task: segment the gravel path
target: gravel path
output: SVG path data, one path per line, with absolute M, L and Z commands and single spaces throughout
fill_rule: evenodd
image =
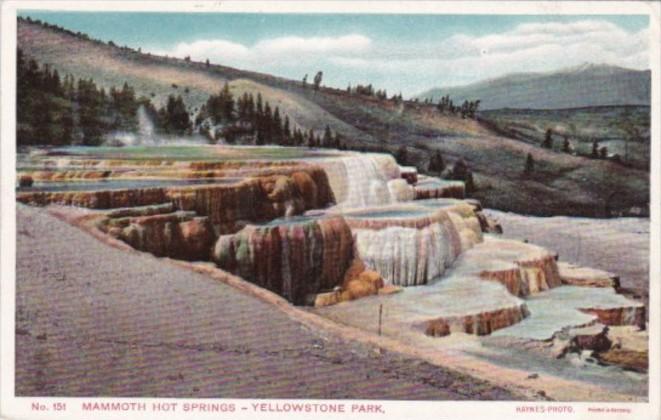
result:
M 427 363 L 352 342 L 347 342 L 303 326 L 269 304 L 210 278 L 145 254 L 129 253 L 109 247 L 80 230 L 48 214 L 44 210 L 17 205 L 16 394 L 22 396 L 118 396 L 252 398 L 325 398 L 450 400 L 471 399 L 520 399 L 501 388 Z

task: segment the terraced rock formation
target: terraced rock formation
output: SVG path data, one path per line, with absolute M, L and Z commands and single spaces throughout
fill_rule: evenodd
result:
M 313 295 L 324 290 L 330 290 L 341 283 L 353 258 L 351 231 L 344 219 L 340 217 L 310 218 L 304 217 L 273 221 L 264 225 L 251 225 L 234 234 L 220 236 L 213 251 L 212 259 L 220 267 L 245 279 L 275 292 L 296 304 L 304 304 L 308 295 Z
M 389 320 L 383 334 L 397 337 L 410 335 L 440 337 L 458 333 L 513 336 L 546 341 L 563 329 L 597 325 L 645 327 L 645 306 L 616 293 L 617 277 L 611 273 L 559 263 L 557 254 L 534 245 L 491 235 L 500 228 L 483 214 L 479 202 L 464 199 L 464 183 L 417 175 L 412 168 L 400 168 L 391 156 L 289 148 L 207 147 L 193 148 L 69 148 L 61 151 L 37 152 L 19 157 L 19 175 L 32 179 L 32 185 L 20 184 L 17 200 L 32 205 L 62 204 L 93 209 L 98 229 L 142 251 L 178 259 L 211 261 L 222 269 L 280 295 L 297 305 L 314 305 L 319 314 L 368 330 L 379 307 L 387 306 Z

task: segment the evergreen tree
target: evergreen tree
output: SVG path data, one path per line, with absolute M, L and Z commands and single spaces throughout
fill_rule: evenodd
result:
M 525 175 L 529 175 L 533 173 L 535 164 L 534 160 L 530 152 L 529 154 L 528 152 L 527 156 L 524 169 L 524 173 Z
M 342 143 L 340 134 L 336 132 L 334 138 L 334 148 L 340 150 L 342 149 Z
M 307 144 L 309 148 L 313 148 L 318 146 L 317 145 L 315 139 L 314 133 L 312 129 L 311 128 L 308 132 L 307 140 Z
M 158 112 L 161 118 L 161 125 L 165 132 L 182 135 L 183 134 L 190 129 L 190 124 L 189 115 L 185 105 L 181 96 L 168 95 L 167 105 Z
M 640 126 L 635 121 L 631 112 L 631 109 L 627 107 L 624 112 L 611 124 L 622 132 L 624 140 L 624 161 L 629 163 L 629 151 L 631 142 L 639 142 L 643 136 Z
M 303 130 L 299 128 L 297 128 L 297 134 L 296 145 L 299 146 L 303 146 L 305 142 L 305 138 Z
M 225 82 L 224 86 L 217 95 L 210 95 L 204 107 L 204 114 L 200 113 L 203 118 L 210 117 L 214 124 L 218 124 L 223 123 L 227 124 L 235 121 L 234 112 L 235 102 L 227 82 Z
M 571 145 L 569 139 L 567 135 L 564 135 L 563 148 L 562 147 L 563 152 L 567 153 L 571 153 Z
M 256 113 L 259 117 L 260 116 L 264 113 L 263 107 L 263 103 L 261 93 L 258 92 L 256 102 Z
M 279 107 L 276 106 L 273 114 L 272 123 L 272 129 L 273 143 L 281 145 L 284 145 L 284 140 L 283 131 L 282 120 L 280 116 Z
M 256 137 L 255 144 L 258 145 L 262 145 L 266 144 L 266 142 L 263 130 L 257 129 L 256 133 Z
M 594 158 L 598 158 L 599 156 L 599 148 L 597 140 L 593 140 L 592 147 L 591 157 Z
M 406 146 L 401 145 L 398 149 L 395 155 L 395 158 L 399 165 L 407 165 L 408 159 L 408 154 Z
M 254 96 L 251 92 L 248 97 L 247 112 L 247 116 L 252 119 L 253 119 L 256 114 L 256 109 Z
M 220 98 L 222 112 L 222 116 L 225 121 L 229 122 L 234 120 L 234 99 L 229 87 L 229 85 L 226 81 L 221 92 L 221 100 Z
M 35 137 L 39 143 L 53 143 L 54 134 L 53 129 L 53 116 L 50 108 L 48 99 L 45 95 L 41 95 L 37 100 L 35 106 L 34 124 L 35 128 L 34 133 Z
M 459 159 L 454 165 L 452 170 L 450 174 L 450 178 L 454 180 L 459 180 L 465 182 L 465 188 L 467 193 L 472 193 L 475 189 L 472 172 L 469 168 L 467 164 L 463 159 Z
M 265 144 L 273 144 L 273 116 L 272 111 L 270 105 L 267 100 L 264 105 L 264 110 L 260 126 L 263 133 Z
M 326 125 L 321 143 L 320 143 L 322 147 L 330 148 L 334 146 L 334 143 L 332 134 L 329 126 L 327 125 Z
M 291 129 L 290 128 L 290 124 L 289 117 L 285 115 L 283 127 L 283 135 L 285 144 L 290 145 L 291 145 L 292 135 Z
M 468 116 L 471 118 L 475 118 L 476 116 L 477 111 L 481 102 L 480 100 L 477 100 L 469 102 L 468 111 Z
M 468 115 L 469 109 L 469 102 L 466 100 L 465 100 L 462 105 L 460 109 L 460 112 L 462 119 L 466 118 L 467 113 Z
M 543 148 L 552 149 L 553 145 L 552 131 L 550 128 L 546 130 L 545 135 L 544 141 L 542 142 L 542 146 Z
M 73 138 L 74 120 L 73 107 L 69 104 L 63 111 L 60 120 L 60 128 L 59 133 L 58 144 L 70 144 Z
M 322 80 L 323 76 L 323 72 L 322 71 L 318 71 L 314 78 L 314 88 L 315 90 L 319 90 Z
M 439 150 L 436 150 L 435 154 L 431 158 L 428 167 L 428 172 L 435 173 L 439 175 L 445 170 L 445 164 L 442 156 Z
M 79 108 L 79 119 L 83 137 L 83 143 L 86 145 L 99 145 L 102 141 L 102 136 L 108 127 L 104 117 L 105 105 L 102 97 L 96 85 L 92 79 L 87 80 L 81 79 L 78 82 L 77 97 Z

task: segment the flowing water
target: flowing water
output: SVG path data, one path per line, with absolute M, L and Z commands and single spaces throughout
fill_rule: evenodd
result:
M 383 154 L 359 153 L 352 153 L 351 155 L 320 160 L 320 164 L 326 171 L 339 208 L 358 208 L 395 203 L 400 200 L 409 200 L 413 198 L 412 189 L 409 185 L 402 185 L 399 167 L 392 156 Z

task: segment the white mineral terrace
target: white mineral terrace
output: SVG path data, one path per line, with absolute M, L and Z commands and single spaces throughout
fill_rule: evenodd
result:
M 68 149 L 19 155 L 19 171 L 36 176 L 41 184 L 22 187 L 25 201 L 44 204 L 63 199 L 74 205 L 99 205 L 101 199 L 130 208 L 168 204 L 167 210 L 122 211 L 130 217 L 110 217 L 104 231 L 140 249 L 165 256 L 193 259 L 211 258 L 217 265 L 301 304 L 311 295 L 341 287 L 344 274 L 356 259 L 380 276 L 384 285 L 406 286 L 401 293 L 374 295 L 315 309 L 317 313 L 366 330 L 376 331 L 375 316 L 381 304 L 386 312 L 382 333 L 395 337 L 425 336 L 441 337 L 452 333 L 491 334 L 545 340 L 564 328 L 600 322 L 611 325 L 644 325 L 644 306 L 617 294 L 609 282 L 613 274 L 563 265 L 564 281 L 553 252 L 519 241 L 502 239 L 482 233 L 488 223 L 476 204 L 458 198 L 464 195 L 463 183 L 418 175 L 412 167 L 400 168 L 391 155 L 284 148 L 217 147 L 126 148 Z M 81 191 L 72 180 L 103 178 L 87 184 L 85 189 L 122 188 L 141 190 L 139 195 L 119 194 L 109 197 L 60 194 Z M 125 176 L 149 176 L 155 180 L 122 184 L 118 179 Z M 184 246 L 196 249 L 189 252 L 175 248 Z M 174 217 L 185 209 L 186 219 Z
M 397 197 L 413 197 L 412 187 L 403 186 L 400 181 L 402 181 L 399 167 L 391 156 L 387 155 L 366 153 L 354 153 L 347 156 L 320 159 L 318 163 L 322 166 L 329 177 L 329 181 L 339 207 L 344 208 L 356 208 L 393 203 L 397 201 Z M 401 185 L 398 186 L 389 186 L 393 183 Z M 410 193 L 406 192 L 407 187 L 412 191 Z M 397 191 L 404 188 L 405 191 Z
M 526 299 L 526 304 L 530 313 L 528 317 L 516 325 L 494 332 L 494 335 L 501 335 L 544 340 L 549 339 L 557 332 L 565 328 L 592 324 L 598 321 L 598 317 L 583 311 L 587 309 L 617 309 L 622 308 L 623 314 L 622 325 L 636 325 L 636 309 L 642 309 L 643 305 L 616 293 L 613 288 L 599 288 L 572 286 L 567 285 L 543 292 Z
M 442 275 L 460 254 L 481 241 L 481 232 L 479 222 L 470 210 L 455 201 L 439 200 L 439 205 L 435 207 L 413 204 L 375 207 L 353 211 L 347 211 L 343 213 L 352 229 L 355 250 L 366 265 L 382 275 L 387 284 L 407 286 L 426 284 L 431 280 Z M 461 216 L 461 212 L 468 213 L 466 217 Z
M 594 324 L 601 319 L 585 310 L 601 310 L 610 315 L 615 325 L 639 325 L 641 304 L 616 293 L 613 288 L 566 286 L 561 285 L 553 254 L 539 247 L 517 241 L 500 239 L 486 234 L 483 242 L 463 252 L 445 274 L 425 286 L 408 287 L 396 295 L 378 295 L 359 300 L 316 309 L 315 311 L 340 322 L 370 331 L 377 331 L 377 315 L 382 304 L 384 313 L 382 330 L 385 335 L 408 340 L 412 339 L 411 331 L 423 332 L 436 320 L 446 321 L 450 333 L 460 332 L 502 335 L 545 341 L 564 328 Z M 512 269 L 522 283 L 518 288 L 524 299 L 514 296 L 505 285 Z M 484 272 L 501 273 L 502 283 L 479 275 Z

